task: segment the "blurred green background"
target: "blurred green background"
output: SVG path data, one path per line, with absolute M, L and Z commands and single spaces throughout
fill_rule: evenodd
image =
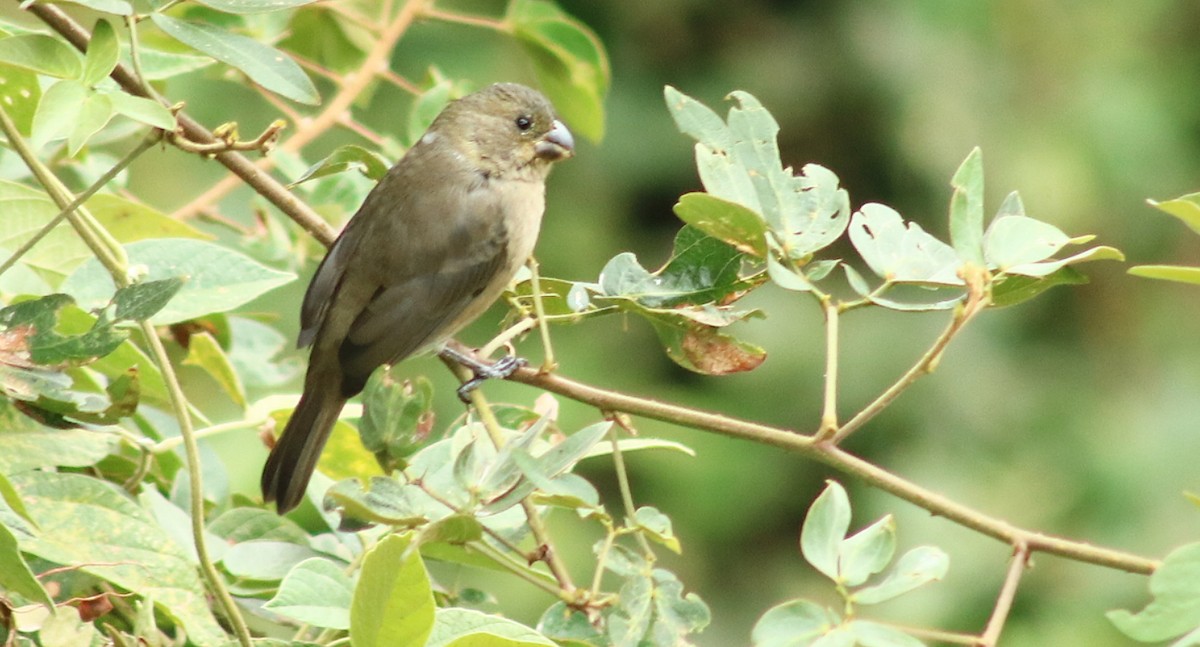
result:
M 974 145 L 983 147 L 990 213 L 1009 190 L 1019 189 L 1031 216 L 1124 250 L 1132 263 L 1200 263 L 1200 243 L 1185 227 L 1144 204 L 1200 189 L 1200 7 L 1190 2 L 1087 3 L 1064 0 L 828 2 L 672 0 L 560 3 L 598 32 L 612 59 L 607 138 L 580 144 L 577 159 L 561 166 L 550 181 L 547 217 L 538 253 L 545 275 L 593 281 L 608 257 L 632 249 L 648 268 L 665 261 L 678 223 L 670 208 L 680 194 L 699 189 L 690 141 L 676 131 L 662 102 L 662 87 L 668 83 L 724 112 L 723 95 L 739 88 L 755 94 L 778 119 L 784 163 L 816 162 L 838 173 L 854 205 L 882 201 L 944 238 L 949 176 Z M 1200 512 L 1182 493 L 1200 489 L 1200 346 L 1197 289 L 1128 277 L 1121 263 L 1084 265 L 1090 285 L 1056 289 L 1017 308 L 987 312 L 953 343 L 939 368 L 848 442 L 849 449 L 930 489 L 1018 525 L 1155 557 L 1200 535 Z M 642 434 L 677 439 L 697 449 L 697 457 L 649 452 L 628 457 L 636 499 L 670 514 L 685 551 L 662 562 L 713 607 L 713 624 L 696 642 L 711 647 L 748 644 L 752 624 L 768 607 L 799 595 L 834 603 L 831 587 L 811 574 L 797 551 L 803 513 L 826 479 L 840 476 L 778 450 L 642 421 Z M 810 300 L 767 288 L 752 298 L 769 316 L 732 331 L 767 348 L 770 357 L 758 371 L 720 378 L 691 375 L 665 359 L 650 328 L 640 320 L 601 319 L 555 330 L 562 373 L 587 382 L 809 432 L 818 426 L 824 346 L 820 314 Z M 974 632 L 987 623 L 1010 550 L 853 481 L 848 482 L 858 528 L 889 512 L 898 518 L 901 550 L 932 542 L 952 555 L 947 579 L 868 613 L 891 621 Z M 1111 607 L 1139 608 L 1147 600 L 1146 579 L 1039 554 L 1021 587 L 1002 645 L 1129 645 L 1102 616 Z M 841 415 L 852 415 L 912 364 L 942 327 L 946 316 L 857 311 L 843 318 Z M 434 61 L 452 78 L 533 81 L 532 69 L 511 40 L 464 26 L 422 23 L 406 34 L 392 64 L 416 78 Z M 225 84 L 214 102 L 214 81 L 198 77 L 170 91 L 210 125 L 237 119 L 248 133 L 273 116 L 240 113 Z M 138 162 L 134 185 L 169 208 L 187 202 L 179 187 L 154 185 L 155 164 L 188 163 L 199 187 L 222 175 L 218 166 L 169 152 Z M 409 97 L 392 87 L 374 95 L 362 119 L 381 132 L 399 133 Z M 212 443 L 227 456 L 234 488 L 253 491 L 261 458 L 239 437 Z M 563 516 L 558 521 L 582 580 L 595 536 Z M 417 359 L 406 370 L 429 373 L 442 393 L 443 422 L 457 415 L 448 374 L 430 359 Z M 255 305 L 276 312 L 291 335 L 302 283 Z M 492 398 L 530 403 L 538 393 L 517 384 L 488 384 Z M 592 460 L 585 473 L 606 489 L 611 509 L 618 509 L 610 465 Z M 595 411 L 563 403 L 567 430 L 594 419 Z M 549 600 L 532 591 L 530 604 L 505 609 L 530 622 Z M 462 336 L 478 344 L 494 331 L 499 312 Z M 226 215 L 247 217 L 246 193 L 225 200 Z M 496 591 L 505 600 L 525 590 L 506 580 Z M 535 358 L 539 347 L 531 338 L 520 349 Z M 466 2 L 452 6 L 494 8 L 497 2 Z

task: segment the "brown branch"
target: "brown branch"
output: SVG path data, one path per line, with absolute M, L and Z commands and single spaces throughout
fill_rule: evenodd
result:
M 236 175 L 235 183 L 240 179 L 325 244 L 331 244 L 336 235 L 332 227 L 307 205 L 290 193 L 285 187 L 240 153 L 226 151 L 215 154 L 214 158 Z M 54 5 L 39 2 L 31 4 L 26 9 L 65 38 L 70 43 L 82 52 L 86 51 L 90 33 Z M 181 132 L 190 140 L 205 143 L 214 143 L 218 141 L 208 129 L 180 111 L 176 116 Z M 110 75 L 125 91 L 137 96 L 146 97 L 145 93 L 137 77 L 127 66 L 119 63 Z
M 977 647 L 995 647 L 997 643 L 1013 603 L 1018 585 L 1024 572 L 1028 567 L 1030 555 L 1030 547 L 1019 543 L 1014 546 L 1014 552 L 1003 584 L 992 613 L 984 632 Z
M 343 76 L 339 84 L 339 90 L 329 101 L 321 112 L 312 118 L 298 123 L 294 134 L 279 145 L 279 150 L 296 154 L 306 145 L 338 123 L 381 71 L 389 68 L 389 57 L 396 44 L 421 11 L 427 0 L 409 0 L 394 19 L 386 26 L 358 69 Z M 186 219 L 205 209 L 239 186 L 239 178 L 230 176 L 221 180 L 175 213 L 177 217 Z M 275 165 L 273 158 L 263 158 L 255 166 L 264 173 Z M 331 245 L 333 238 L 331 230 L 329 238 L 317 237 L 324 245 Z
M 1150 574 L 1159 566 L 1158 561 L 1125 552 L 1103 548 L 1018 527 L 1006 521 L 985 514 L 922 487 L 827 442 L 817 442 L 814 437 L 790 430 L 591 386 L 554 374 L 544 374 L 533 368 L 521 368 L 510 379 L 549 391 L 607 411 L 619 411 L 745 440 L 778 447 L 818 461 L 953 522 L 1010 545 L 1026 545 L 1031 552 L 1043 552 L 1105 567 L 1140 574 Z

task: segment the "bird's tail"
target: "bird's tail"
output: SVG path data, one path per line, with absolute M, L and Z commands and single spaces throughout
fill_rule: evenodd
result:
M 335 388 L 306 389 L 277 443 L 271 452 L 263 469 L 261 484 L 265 502 L 275 501 L 280 515 L 298 506 L 303 497 L 322 450 L 347 399 Z

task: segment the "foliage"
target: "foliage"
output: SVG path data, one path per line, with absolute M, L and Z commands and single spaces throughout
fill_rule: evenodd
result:
M 735 90 L 727 117 L 668 85 L 665 107 L 681 133 L 692 139 L 702 190 L 681 195 L 673 210 L 682 222 L 668 261 L 651 270 L 630 251 L 614 255 L 590 282 L 531 275 L 511 289 L 511 327 L 498 344 L 546 323 L 585 326 L 602 317 L 633 315 L 649 324 L 670 361 L 696 374 L 721 375 L 755 370 L 766 350 L 737 336 L 738 325 L 766 314 L 744 300 L 768 290 L 816 302 L 826 321 L 825 410 L 810 434 L 597 390 L 528 368 L 515 378 L 599 409 L 587 425 L 566 424 L 551 394 L 530 403 L 491 404 L 477 391 L 467 417 L 441 421 L 433 384 L 380 369 L 336 431 L 300 512 L 284 519 L 239 491 L 196 439 L 259 430 L 265 439 L 286 418 L 295 398 L 282 394 L 295 369 L 279 356 L 287 337 L 258 306 L 317 257 L 304 229 L 325 243 L 405 145 L 414 142 L 440 108 L 474 84 L 425 61 L 418 79 L 389 68 L 393 50 L 423 23 L 459 26 L 452 46 L 467 49 L 476 28 L 512 42 L 574 130 L 599 141 L 611 72 L 603 45 L 589 28 L 548 0 L 511 0 L 496 14 L 455 12 L 427 2 L 323 4 L 299 0 L 203 0 L 197 4 L 78 0 L 93 16 L 86 38 L 54 4 L 25 7 L 38 22 L 5 21 L 0 39 L 0 121 L 8 146 L 4 167 L 26 169 L 0 182 L 3 208 L 0 330 L 0 624 L 9 643 L 222 644 L 262 635 L 262 643 L 445 646 L 688 645 L 711 623 L 710 607 L 659 556 L 685 551 L 668 510 L 637 504 L 624 463 L 629 452 L 690 448 L 637 434 L 631 414 L 666 420 L 801 453 L 1012 546 L 1015 555 L 991 621 L 979 636 L 888 624 L 861 618 L 861 611 L 944 577 L 949 558 L 937 547 L 921 546 L 896 557 L 896 523 L 889 515 L 851 535 L 849 495 L 832 481 L 812 505 L 800 534 L 800 552 L 842 600 L 839 610 L 799 597 L 763 613 L 751 636 L 755 645 L 917 645 L 929 633 L 994 645 L 1030 553 L 1045 552 L 1132 572 L 1154 571 L 1153 561 L 1023 529 L 955 504 L 849 454 L 838 447 L 936 365 L 953 337 L 987 308 L 1022 304 L 1052 287 L 1081 283 L 1080 262 L 1123 259 L 1118 250 L 1075 236 L 1030 216 L 1014 191 L 986 224 L 982 154 L 972 150 L 952 178 L 947 243 L 883 203 L 853 204 L 834 171 L 813 163 L 794 170 L 781 162 L 777 121 L 755 96 Z M 839 316 L 872 307 L 896 313 L 949 311 L 949 324 L 912 368 L 845 422 L 838 416 Z M 1149 583 L 1156 599 L 1140 614 L 1111 612 L 1113 623 L 1136 639 L 1159 640 L 1197 631 L 1190 546 L 1169 555 Z M 213 158 L 234 172 L 168 215 L 142 196 L 126 167 L 160 143 L 184 154 Z M 221 87 L 231 96 L 196 110 L 235 117 L 240 96 L 278 119 L 249 139 L 232 120 L 208 131 L 176 100 L 195 84 Z M 459 572 L 496 572 L 546 595 L 535 623 L 524 624 L 495 612 L 505 601 L 456 580 Z M 369 125 L 378 95 L 404 92 L 408 107 L 395 140 Z M 611 503 L 578 467 L 611 462 L 619 501 Z M 564 558 L 582 553 L 563 538 L 571 533 L 592 541 L 586 576 Z M 227 218 L 218 203 L 242 184 L 255 195 Z M 1187 197 L 1159 206 L 1192 224 L 1196 204 Z M 243 154 L 271 152 L 254 166 Z

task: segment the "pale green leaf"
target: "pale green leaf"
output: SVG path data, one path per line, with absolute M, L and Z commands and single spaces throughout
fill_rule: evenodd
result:
M 1147 200 L 1150 205 L 1175 217 L 1182 221 L 1196 233 L 1200 233 L 1200 193 L 1191 193 L 1174 199 L 1163 201 Z
M 86 86 L 91 87 L 108 77 L 117 64 L 120 51 L 120 47 L 115 30 L 107 20 L 102 19 L 97 21 L 92 33 L 85 56 L 84 66 L 81 81 Z
M 287 54 L 250 38 L 229 33 L 211 25 L 188 22 L 171 18 L 160 13 L 155 13 L 150 16 L 155 25 L 174 38 L 245 73 L 251 80 L 266 89 L 303 104 L 315 105 L 319 103 L 320 98 L 315 87 L 304 72 Z
M 42 34 L 22 34 L 0 38 L 0 61 L 49 76 L 66 79 L 75 79 L 81 75 L 83 68 L 78 52 L 61 40 Z
M 75 156 L 91 138 L 108 124 L 114 113 L 112 101 L 106 94 L 90 93 L 86 97 L 76 117 L 76 121 L 68 136 L 68 155 Z
M 188 353 L 183 363 L 199 367 L 212 377 L 226 394 L 240 407 L 246 407 L 245 392 L 239 376 L 234 369 L 229 358 L 213 336 L 207 332 L 200 332 L 189 337 Z
M 839 577 L 838 563 L 841 545 L 849 528 L 851 513 L 850 503 L 844 488 L 835 481 L 827 481 L 827 486 L 810 507 L 801 531 L 800 545 L 803 556 L 816 569 L 831 579 L 837 581 Z
M 950 236 L 954 249 L 962 260 L 982 266 L 984 260 L 982 240 L 983 236 L 984 182 L 981 150 L 977 146 L 969 154 L 952 177 L 951 184 L 954 190 L 951 200 L 950 213 Z
M 354 590 L 350 612 L 350 632 L 354 647 L 424 647 L 433 629 L 435 618 L 435 605 L 428 575 L 418 552 L 407 536 L 393 534 L 385 537 L 368 552 L 363 561 L 360 577 Z
M 1150 576 L 1149 589 L 1152 599 L 1140 612 L 1134 613 L 1122 609 L 1107 612 L 1108 619 L 1122 632 L 1133 639 L 1143 642 L 1154 642 L 1163 641 L 1200 628 L 1200 543 L 1192 543 L 1177 548 L 1165 557 L 1158 569 Z
M 112 103 L 114 111 L 136 121 L 168 131 L 173 131 L 176 125 L 175 118 L 168 109 L 156 101 L 142 97 L 132 95 L 119 91 L 115 91 L 106 94 Z
M 820 638 L 840 623 L 840 619 L 831 611 L 813 602 L 802 599 L 796 599 L 776 606 L 768 610 L 758 621 L 753 628 L 751 638 L 754 647 L 810 647 Z
M 894 520 L 890 514 L 875 523 L 846 538 L 839 548 L 839 570 L 841 581 L 847 586 L 854 587 L 862 584 L 871 576 L 883 570 L 894 556 L 896 544 Z
M 175 238 L 138 241 L 125 246 L 132 267 L 145 267 L 144 280 L 183 278 L 184 284 L 178 295 L 161 311 L 150 320 L 161 326 L 213 313 L 229 311 L 295 278 L 293 274 L 271 269 L 240 253 L 219 245 L 196 240 Z M 94 259 L 80 267 L 64 282 L 62 289 L 75 297 L 82 308 L 94 308 L 108 301 L 114 289 L 111 279 Z
M 325 558 L 313 557 L 296 564 L 283 579 L 275 596 L 264 604 L 265 608 L 303 623 L 319 627 L 340 630 L 350 629 L 350 609 L 353 593 L 353 585 L 343 567 Z
M 929 582 L 942 579 L 949 568 L 949 556 L 939 548 L 931 546 L 920 546 L 909 551 L 899 558 L 894 566 L 880 583 L 853 592 L 853 600 L 859 604 L 874 604 L 889 600 L 908 592 Z
M 1200 284 L 1200 267 L 1196 267 L 1165 265 L 1142 265 L 1133 267 L 1128 270 L 1129 274 L 1142 277 L 1193 284 Z

